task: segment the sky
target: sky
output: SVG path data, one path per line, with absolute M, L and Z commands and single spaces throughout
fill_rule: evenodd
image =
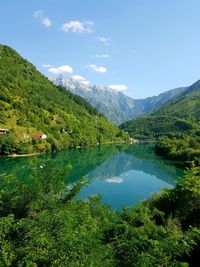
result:
M 122 92 L 134 98 L 143 98 L 155 95 L 170 89 L 190 85 L 200 78 L 200 0 L 84 0 L 1 0 L 0 13 L 0 43 L 10 46 L 16 50 L 24 57 L 36 66 L 38 70 L 48 77 L 55 78 L 61 74 L 67 77 L 72 77 L 86 84 L 105 85 Z

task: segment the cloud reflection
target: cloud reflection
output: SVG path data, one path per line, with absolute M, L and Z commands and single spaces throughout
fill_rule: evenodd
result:
M 125 180 L 123 178 L 119 177 L 112 177 L 105 180 L 107 183 L 115 183 L 119 184 L 123 182 Z

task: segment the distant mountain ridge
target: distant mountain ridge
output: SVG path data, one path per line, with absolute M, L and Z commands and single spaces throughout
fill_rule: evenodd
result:
M 126 121 L 136 116 L 140 111 L 140 105 L 131 98 L 127 96 L 122 93 L 105 86 L 100 86 L 86 85 L 80 82 L 75 81 L 74 79 L 60 76 L 53 82 L 57 85 L 64 87 L 74 93 L 82 97 L 88 101 L 92 105 L 97 108 L 98 111 L 103 114 L 112 122 L 118 125 L 122 123 L 120 122 Z
M 150 97 L 143 99 L 133 99 L 126 95 L 121 92 L 117 91 L 106 86 L 86 85 L 71 78 L 60 76 L 53 82 L 57 85 L 64 87 L 74 93 L 84 98 L 101 113 L 105 115 L 111 122 L 117 125 L 137 117 L 143 114 L 151 112 L 151 111 L 160 107 L 168 101 L 187 90 L 187 87 L 182 87 L 170 90 L 166 92 L 162 93 L 157 96 Z
M 152 138 L 156 136 L 164 135 L 179 134 L 186 133 L 192 135 L 200 135 L 200 79 L 197 82 L 186 88 L 179 94 L 174 97 L 158 109 L 149 114 L 144 115 L 139 117 L 134 120 L 129 121 L 122 124 L 120 128 L 128 132 L 132 136 L 142 139 L 148 138 Z

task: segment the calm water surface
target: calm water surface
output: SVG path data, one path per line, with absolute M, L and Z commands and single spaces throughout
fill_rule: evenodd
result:
M 147 198 L 154 192 L 160 192 L 162 188 L 174 186 L 174 180 L 183 175 L 183 170 L 175 166 L 173 163 L 156 156 L 153 150 L 153 144 L 149 143 L 141 143 L 130 145 L 109 145 L 98 147 L 79 149 L 73 149 L 53 154 L 33 157 L 13 158 L 0 158 L 0 178 L 5 175 L 11 173 L 15 174 L 23 179 L 31 173 L 30 166 L 32 162 L 38 161 L 44 164 L 44 161 L 52 159 L 56 167 L 63 168 L 70 163 L 74 167 L 68 176 L 68 182 L 72 183 L 79 180 L 81 177 L 85 176 L 93 181 L 87 187 L 83 188 L 78 197 L 84 199 L 89 195 L 93 195 L 101 194 L 103 203 L 107 203 L 113 208 L 119 209 L 122 206 L 134 204 Z

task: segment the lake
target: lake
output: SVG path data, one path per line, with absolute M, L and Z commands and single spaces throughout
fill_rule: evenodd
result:
M 183 169 L 178 168 L 173 162 L 165 160 L 155 154 L 153 148 L 155 144 L 149 143 L 137 143 L 139 144 L 106 145 L 88 148 L 72 149 L 56 153 L 45 155 L 30 157 L 8 158 L 0 158 L 0 178 L 5 175 L 12 173 L 23 179 L 31 173 L 31 165 L 34 161 L 38 161 L 44 164 L 46 160 L 52 159 L 53 163 L 56 167 L 63 168 L 69 164 L 73 166 L 72 170 L 68 176 L 68 182 L 72 183 L 77 181 L 84 176 L 91 180 L 91 183 L 79 193 L 78 198 L 86 199 L 88 195 L 102 195 L 102 203 L 108 203 L 113 209 L 119 209 L 123 206 L 131 205 L 139 202 L 149 197 L 152 193 L 159 192 L 165 187 L 173 187 L 177 178 L 183 176 Z

